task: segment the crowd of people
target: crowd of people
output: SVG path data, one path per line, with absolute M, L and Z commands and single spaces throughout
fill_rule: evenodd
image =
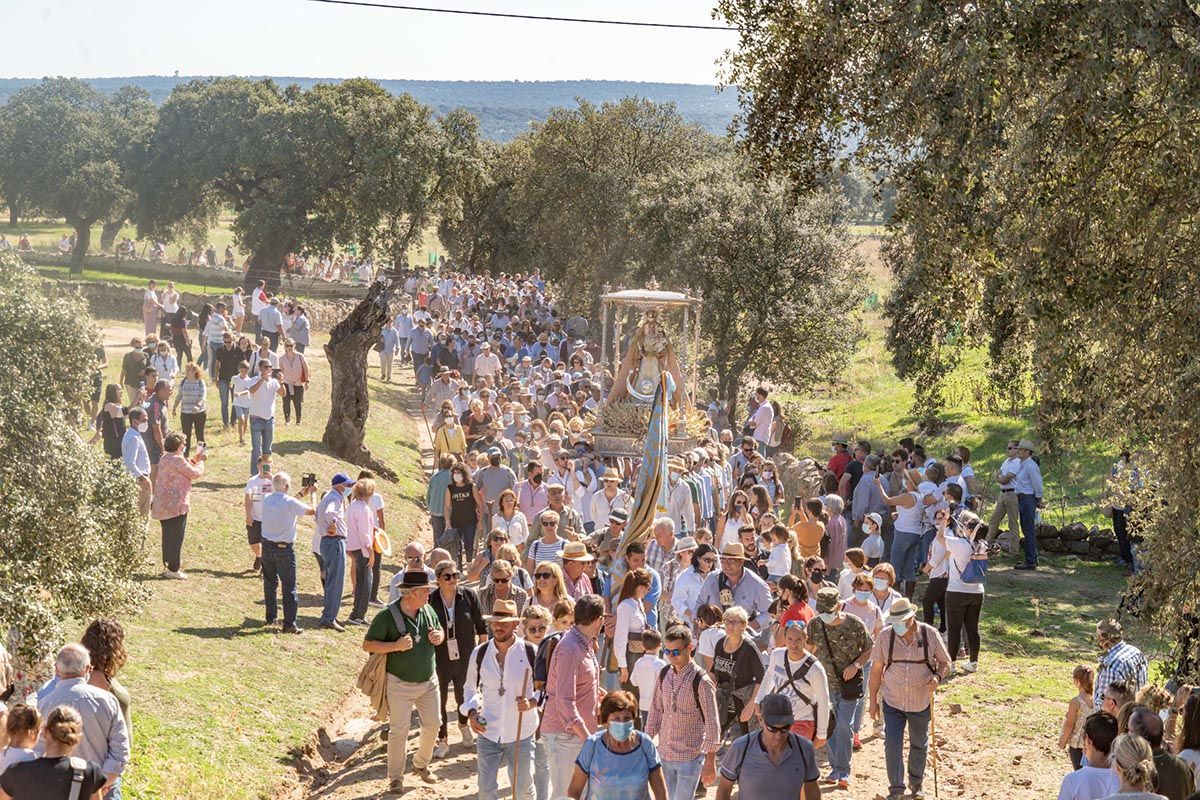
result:
M 451 753 L 450 716 L 462 745 L 475 751 L 479 797 L 497 798 L 501 767 L 523 798 L 694 798 L 715 785 L 718 798 L 764 790 L 814 800 L 822 789 L 851 790 L 853 758 L 869 735 L 883 738 L 889 800 L 925 797 L 930 731 L 939 684 L 978 669 L 988 561 L 1003 517 L 1025 540 L 1019 569 L 1037 569 L 1036 516 L 1044 491 L 1033 441 L 1016 439 L 987 487 L 962 446 L 939 459 L 910 438 L 883 449 L 847 436 L 834 437 L 817 491 L 785 487 L 776 457 L 787 427 L 769 387 L 755 387 L 744 408 L 709 404 L 709 433 L 668 461 L 667 501 L 645 541 L 625 542 L 639 461 L 596 454 L 589 429 L 615 382 L 584 317 L 560 315 L 540 275 L 472 277 L 447 270 L 396 274 L 402 306 L 375 346 L 382 381 L 412 368 L 436 458 L 425 494 L 434 547 L 411 540 L 382 600 L 383 561 L 391 555 L 382 494 L 372 472 L 335 473 L 321 490 L 316 475 L 292 476 L 275 468 L 272 454 L 278 403 L 299 422 L 310 371 L 303 354 L 310 337 L 303 307 L 256 289 L 190 312 L 172 287 L 147 286 L 142 307 L 145 330 L 122 359 L 120 382 L 97 392 L 96 433 L 139 483 L 141 511 L 161 523 L 164 577 L 181 579 L 191 484 L 205 472 L 208 383 L 218 384 L 223 426 L 251 432 L 250 472 L 242 503 L 253 571 L 262 575 L 265 623 L 299 635 L 296 543 L 301 517 L 313 517 L 311 547 L 323 588 L 320 627 L 337 632 L 361 626 L 368 658 L 358 682 L 388 726 L 388 791 L 403 792 L 406 777 L 437 784 L 436 762 Z M 1062 798 L 1096 798 L 1163 785 L 1168 742 L 1188 744 L 1177 758 L 1200 765 L 1200 698 L 1172 699 L 1184 719 L 1176 738 L 1171 719 L 1158 736 L 1133 695 L 1147 688 L 1146 660 L 1109 620 L 1098 631 L 1105 654 L 1094 676 L 1079 673 L 1061 743 L 1079 769 L 1064 780 Z M 54 775 L 72 777 L 70 712 L 46 701 L 38 724 L 24 705 L 10 712 L 10 749 L 29 750 L 31 723 Z M 109 713 L 105 748 L 75 739 L 89 765 L 84 778 L 111 796 L 128 755 L 129 735 Z M 59 654 L 58 686 L 95 673 L 97 655 L 71 644 Z M 0 780 L 0 797 L 56 797 L 11 792 L 13 767 Z M 421 728 L 410 764 L 406 748 L 414 708 Z M 1106 732 L 1128 707 L 1127 737 Z M 353 601 L 342 613 L 347 572 Z M 989 523 L 983 495 L 996 498 Z M 103 690 L 121 698 L 107 673 Z M 191 329 L 201 337 L 193 360 Z

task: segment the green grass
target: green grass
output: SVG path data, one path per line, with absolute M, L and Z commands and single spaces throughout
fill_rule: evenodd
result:
M 110 269 L 85 268 L 81 275 L 71 275 L 67 266 L 38 265 L 34 268 L 44 277 L 59 280 L 107 282 L 145 289 L 147 278 L 141 275 L 135 275 L 117 271 L 118 268 Z M 204 295 L 213 294 L 228 294 L 233 287 L 241 283 L 241 273 L 213 272 L 213 282 L 204 284 L 192 283 L 175 280 L 165 272 L 157 279 L 164 287 L 167 280 L 172 280 L 177 291 Z M 295 292 L 296 296 L 303 296 L 303 292 Z
M 1033 409 L 1025 402 L 1013 413 L 997 411 L 986 388 L 986 354 L 980 350 L 969 350 L 947 381 L 941 431 L 935 435 L 918 435 L 917 419 L 910 413 L 914 395 L 913 385 L 897 376 L 885 343 L 885 321 L 877 304 L 873 309 L 869 300 L 863 314 L 865 337 L 840 384 L 819 387 L 807 396 L 784 396 L 798 404 L 813 435 L 796 445 L 797 455 L 812 455 L 822 463 L 829 458 L 829 436 L 838 432 L 869 440 L 875 448 L 894 448 L 901 437 L 914 436 L 931 456 L 943 457 L 959 444 L 971 449 L 977 487 L 988 498 L 995 488 L 991 476 L 1006 457 L 1005 445 L 1011 439 L 1034 436 Z M 1067 440 L 1061 458 L 1042 457 L 1042 469 L 1046 487 L 1043 519 L 1057 525 L 1078 521 L 1107 527 L 1098 507 L 1105 479 L 1117 454 L 1115 446 L 1091 439 Z M 867 260 L 867 285 L 879 304 L 886 295 L 892 279 L 878 259 L 879 241 L 865 241 L 860 247 Z
M 210 386 L 210 455 L 206 474 L 194 489 L 183 562 L 189 581 L 168 583 L 155 577 L 160 570 L 159 525 L 151 523 L 143 578 L 152 591 L 149 602 L 136 617 L 125 621 L 131 660 L 121 675 L 134 697 L 134 758 L 126 780 L 126 796 L 140 800 L 193 797 L 220 798 L 270 797 L 288 779 L 290 754 L 304 743 L 353 687 L 361 659 L 361 631 L 339 634 L 315 628 L 320 611 L 319 581 L 309 547 L 312 521 L 302 522 L 297 540 L 302 637 L 284 636 L 264 627 L 261 579 L 245 571 L 252 559 L 245 541 L 241 494 L 249 469 L 249 443 L 240 447 L 235 433 L 220 433 L 219 398 Z M 389 530 L 395 542 L 404 543 L 417 529 L 422 515 L 416 503 L 423 495 L 423 478 L 414 420 L 402 410 L 408 388 L 386 387 L 371 379 L 372 402 L 367 445 L 402 476 L 396 485 L 381 481 Z M 296 486 L 302 473 L 316 472 L 324 485 L 335 471 L 355 469 L 329 456 L 320 441 L 329 408 L 328 368 L 322 359 L 313 361 L 313 381 L 306 400 L 304 425 L 283 427 L 280 412 L 274 449 L 276 469 L 289 472 Z M 102 321 L 110 360 L 109 378 L 114 380 L 124 348 L 114 327 L 133 328 L 131 321 Z M 326 335 L 317 333 L 309 354 L 319 354 Z M 399 564 L 385 561 L 385 578 Z

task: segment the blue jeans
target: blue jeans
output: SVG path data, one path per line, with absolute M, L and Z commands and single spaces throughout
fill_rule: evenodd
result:
M 890 562 L 897 573 L 897 581 L 915 581 L 921 558 L 921 549 L 922 537 L 920 533 L 913 533 L 895 530 L 890 555 Z
M 1035 525 L 1037 509 L 1037 498 L 1031 494 L 1018 494 L 1018 513 L 1022 536 L 1026 563 L 1034 565 L 1038 564 L 1038 556 Z
M 260 417 L 250 416 L 249 422 L 252 450 L 250 460 L 250 471 L 251 477 L 259 472 L 258 462 L 260 455 L 272 453 L 272 449 L 274 429 L 274 418 L 264 419 Z
M 689 761 L 674 761 L 662 760 L 662 769 L 666 787 L 668 800 L 693 800 L 699 781 L 704 759 L 702 754 Z
M 283 625 L 288 626 L 295 624 L 298 606 L 296 575 L 297 568 L 294 547 L 290 544 L 282 546 L 278 543 L 263 540 L 262 545 L 262 572 L 265 607 L 265 617 L 268 624 L 273 623 L 277 616 L 277 588 L 282 587 Z
M 861 700 L 842 699 L 840 691 L 830 691 L 830 702 L 836 713 L 836 724 L 828 739 L 828 756 L 832 779 L 849 779 L 851 775 L 850 767 L 852 754 L 853 720 Z
M 930 717 L 929 707 L 919 712 L 905 712 L 893 708 L 884 701 L 882 705 L 885 726 L 885 754 L 890 794 L 902 794 L 905 789 L 905 769 L 903 749 L 904 731 L 908 728 L 909 748 L 907 767 L 909 788 L 915 791 L 922 786 L 926 763 Z
M 534 777 L 533 781 L 535 789 L 536 800 L 549 800 L 550 776 L 548 758 L 545 741 L 539 738 L 534 741 Z
M 230 423 L 230 405 L 232 394 L 231 386 L 229 380 L 222 380 L 217 382 L 221 402 L 222 424 L 227 427 Z
M 920 557 L 917 563 L 919 570 L 928 560 L 931 545 L 937 533 L 936 528 L 929 528 L 921 535 Z
M 319 622 L 330 623 L 337 620 L 344 588 L 346 558 L 345 551 L 345 539 L 337 536 L 322 536 L 320 543 L 320 554 L 324 569 L 324 593 L 323 610 Z
M 517 779 L 521 797 L 532 799 L 535 795 L 533 779 L 534 747 L 532 735 L 520 741 L 518 750 L 516 742 L 500 744 L 476 734 L 477 762 L 477 780 L 479 800 L 499 800 L 497 776 L 502 765 L 507 765 L 510 784 Z
M 852 734 L 859 734 L 866 704 L 864 698 L 860 698 L 856 704 L 851 726 L 852 730 Z M 864 681 L 868 681 L 872 670 L 872 662 L 868 662 L 863 668 Z

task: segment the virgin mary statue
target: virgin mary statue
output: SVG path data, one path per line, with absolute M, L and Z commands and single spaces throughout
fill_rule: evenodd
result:
M 654 309 L 648 309 L 643 313 L 638 326 L 621 361 L 608 402 L 630 401 L 646 404 L 652 403 L 661 372 L 665 371 L 669 373 L 674 384 L 670 405 L 679 408 L 687 404 L 682 375 L 675 352 L 664 331 L 659 327 L 658 312 Z

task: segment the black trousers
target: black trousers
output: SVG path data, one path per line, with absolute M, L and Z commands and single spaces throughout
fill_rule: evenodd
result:
M 980 647 L 979 623 L 984 597 L 983 593 L 956 592 L 945 592 L 946 612 L 946 623 L 948 627 L 948 647 L 952 661 L 957 658 L 961 644 L 961 633 L 965 625 L 967 637 L 967 646 L 970 662 L 978 662 Z
M 934 624 L 936 607 L 940 607 L 942 621 L 939 631 L 945 632 L 947 628 L 946 600 L 945 600 L 948 583 L 948 575 L 930 579 L 925 590 L 922 603 L 923 617 L 924 622 L 930 625 Z
M 181 413 L 181 427 L 185 440 L 185 457 L 190 456 L 193 432 L 197 442 L 205 442 L 206 411 L 196 413 Z
M 283 399 L 283 411 L 286 423 L 291 421 L 291 412 L 294 407 L 295 415 L 297 424 L 301 423 L 302 407 L 305 388 L 301 385 L 296 385 L 286 384 L 286 393 Z
M 355 550 L 351 552 L 355 575 L 355 580 L 353 608 L 350 616 L 354 619 L 365 619 L 372 588 L 371 570 L 368 564 L 368 557 L 359 550 Z
M 463 702 L 466 677 L 469 665 L 470 650 L 456 661 L 450 662 L 444 666 L 439 664 L 437 670 L 440 695 L 440 711 L 441 721 L 438 738 L 445 739 L 447 735 L 448 715 L 446 709 L 446 703 L 449 693 L 449 686 L 453 681 L 456 709 L 460 708 Z M 467 723 L 467 717 L 457 711 L 458 724 L 462 725 Z
M 269 625 L 277 620 L 277 591 L 281 589 L 283 612 L 283 626 L 295 625 L 298 608 L 298 596 L 296 582 L 297 563 L 293 544 L 264 541 L 262 553 L 262 574 L 265 608 L 265 620 Z
M 379 590 L 381 579 L 382 553 L 376 553 L 372 573 L 371 589 L 369 602 L 379 602 Z
M 162 548 L 163 559 L 166 569 L 176 573 L 180 569 L 182 548 L 185 536 L 187 520 L 187 513 L 178 516 L 160 521 L 161 528 Z

